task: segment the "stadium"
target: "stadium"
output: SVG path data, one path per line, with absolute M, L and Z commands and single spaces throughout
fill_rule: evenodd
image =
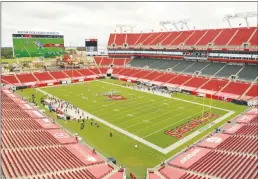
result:
M 117 24 L 115 32 L 108 31 L 104 47 L 100 47 L 100 41 L 97 30 L 93 29 L 95 36 L 82 39 L 83 46 L 71 46 L 70 37 L 66 32 L 52 31 L 17 30 L 12 32 L 8 38 L 12 43 L 12 47 L 2 48 L 1 78 L 1 178 L 14 179 L 144 179 L 254 179 L 258 177 L 257 169 L 258 155 L 258 82 L 258 24 L 252 24 L 252 19 L 257 19 L 257 11 L 250 12 L 226 14 L 220 17 L 228 27 L 219 28 L 190 28 L 190 20 L 182 19 L 159 21 L 160 30 L 154 30 L 134 32 L 135 24 Z M 6 53 L 11 53 L 11 58 L 2 59 Z M 232 21 L 237 21 L 238 26 L 233 26 Z

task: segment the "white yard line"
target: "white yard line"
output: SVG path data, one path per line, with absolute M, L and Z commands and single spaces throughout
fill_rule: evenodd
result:
M 148 141 L 118 127 L 94 115 L 90 113 L 79 108 L 82 112 L 83 111 L 88 114 L 89 117 L 93 118 L 99 122 L 100 122 L 113 129 L 137 141 L 146 145 L 151 148 L 160 152 L 164 154 L 166 154 L 175 149 L 181 145 L 189 141 L 193 138 L 202 133 L 204 131 L 216 124 L 222 121 L 236 112 L 232 111 L 216 107 L 207 105 L 204 105 L 204 106 L 222 110 L 225 111 L 229 112 L 228 113 L 212 122 L 203 127 L 197 131 L 194 132 L 175 143 L 166 148 L 162 148 Z M 162 96 L 169 98 L 190 103 L 199 105 L 203 105 L 204 104 L 189 101 L 181 99 L 171 97 L 167 96 Z M 131 89 L 133 88 L 126 87 L 119 85 L 106 82 L 97 80 L 97 81 L 108 84 L 126 88 Z M 46 94 L 50 96 L 54 96 L 38 88 L 35 89 L 41 92 L 41 93 Z M 138 90 L 136 89 L 132 89 L 139 91 L 153 94 L 153 93 L 145 91 Z

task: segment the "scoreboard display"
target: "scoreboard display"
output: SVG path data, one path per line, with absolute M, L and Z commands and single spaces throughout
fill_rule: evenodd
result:
M 19 31 L 16 33 L 12 34 L 13 44 L 13 51 L 14 57 L 18 58 L 23 57 L 54 57 L 59 56 L 64 54 L 64 37 L 62 33 L 58 32 L 48 32 L 26 31 Z
M 90 56 L 97 55 L 98 55 L 98 40 L 96 39 L 85 39 L 86 54 Z

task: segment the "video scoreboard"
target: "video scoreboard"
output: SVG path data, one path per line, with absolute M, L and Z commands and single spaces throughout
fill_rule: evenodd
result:
M 89 56 L 99 55 L 98 54 L 98 40 L 96 39 L 85 39 L 86 54 Z
M 64 54 L 64 36 L 62 33 L 58 32 L 50 32 L 30 31 L 17 31 L 16 33 L 12 34 L 13 44 L 13 51 L 14 57 L 18 58 L 23 57 L 42 57 L 42 59 L 46 57 L 54 57 L 59 56 Z

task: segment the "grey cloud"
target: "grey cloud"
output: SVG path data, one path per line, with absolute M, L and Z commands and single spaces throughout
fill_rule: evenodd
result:
M 101 44 L 106 44 L 110 33 L 114 33 L 114 29 L 118 32 L 120 31 L 116 28 L 116 24 L 138 24 L 135 28 L 135 32 L 156 30 L 154 31 L 160 31 L 162 27 L 158 25 L 160 20 L 174 20 L 189 19 L 189 27 L 198 29 L 207 28 L 215 28 L 228 27 L 228 23 L 222 21 L 223 16 L 228 13 L 256 11 L 256 3 L 241 2 L 165 2 L 115 2 L 25 2 L 2 2 L 2 36 L 1 40 L 3 46 L 12 46 L 12 41 L 11 34 L 18 30 L 60 31 L 64 33 L 65 39 L 65 45 L 70 45 L 70 41 L 73 45 L 84 46 L 84 38 L 98 38 Z M 237 27 L 240 21 L 244 24 L 243 20 L 239 19 L 237 20 L 232 20 L 232 24 Z M 249 23 L 253 26 L 257 24 L 257 18 L 252 18 Z M 174 27 L 168 26 L 169 29 Z M 125 30 L 130 31 L 130 29 Z

